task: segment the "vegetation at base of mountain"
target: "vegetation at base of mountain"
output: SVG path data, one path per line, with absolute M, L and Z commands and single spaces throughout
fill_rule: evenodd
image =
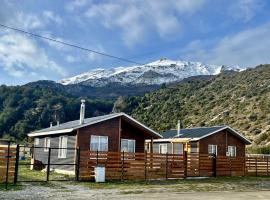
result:
M 84 85 L 83 83 L 70 85 L 64 85 L 57 83 L 53 81 L 42 80 L 42 81 L 31 82 L 31 83 L 26 84 L 26 86 L 33 87 L 38 87 L 48 89 L 53 89 L 58 91 L 67 93 L 71 95 L 78 96 L 85 96 L 89 98 L 98 99 L 102 99 L 112 101 L 110 100 L 115 100 L 120 96 L 134 96 L 143 95 L 147 92 L 153 91 L 154 90 L 160 88 L 160 85 L 142 85 L 144 84 L 131 85 L 125 84 L 127 85 L 115 84 L 109 84 L 105 86 L 99 87 L 93 87 L 89 85 Z
M 127 97 L 123 103 L 123 107 L 121 111 L 127 112 L 140 121 L 158 131 L 162 131 L 173 128 L 176 128 L 177 120 L 181 119 L 182 127 L 195 127 L 221 125 L 228 125 L 242 133 L 252 140 L 255 145 L 261 146 L 270 144 L 270 65 L 262 65 L 240 72 L 225 72 L 207 79 L 197 79 L 183 82 L 177 85 L 165 86 L 158 90 L 148 93 L 140 97 Z
M 79 119 L 80 102 L 80 98 L 55 89 L 56 88 L 45 88 L 37 86 L 8 86 L 2 85 L 0 88 L 0 138 L 11 138 L 15 140 L 23 140 L 26 138 L 26 134 L 34 130 L 42 128 L 49 127 L 51 121 L 55 123 L 58 119 L 60 123 L 68 121 Z M 110 113 L 113 105 L 111 101 L 93 100 L 86 98 L 86 117 L 95 116 Z

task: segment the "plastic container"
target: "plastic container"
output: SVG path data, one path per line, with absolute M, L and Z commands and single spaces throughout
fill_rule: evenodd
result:
M 103 166 L 96 166 L 95 169 L 95 182 L 96 182 L 100 183 L 105 182 L 105 167 Z

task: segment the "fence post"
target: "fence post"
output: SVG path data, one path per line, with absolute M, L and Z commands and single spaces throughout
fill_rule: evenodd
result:
M 145 162 L 145 180 L 147 180 L 147 151 L 145 151 L 145 158 L 144 156 Z
M 216 177 L 217 176 L 217 172 L 216 174 L 217 171 L 216 166 L 216 154 L 212 154 L 212 165 L 213 177 Z
M 80 147 L 78 147 L 77 150 L 77 158 L 76 163 L 77 161 L 76 166 L 76 181 L 79 181 L 80 167 Z
M 255 162 L 256 172 L 256 176 L 258 176 L 257 167 L 257 158 L 256 156 Z
M 6 191 L 8 186 L 9 170 L 9 165 L 10 151 L 10 140 L 8 143 L 8 150 L 6 158 L 7 158 L 6 167 L 6 176 L 5 187 Z
M 184 167 L 184 178 L 188 177 L 187 176 L 187 151 L 184 151 L 184 155 L 183 153 L 184 157 L 183 159 Z
M 166 154 L 166 181 L 168 178 L 168 151 Z
M 124 174 L 124 159 L 125 159 L 124 155 L 124 151 L 122 152 L 122 156 L 121 169 L 121 182 L 123 180 Z
M 267 155 L 267 161 L 266 159 L 267 165 L 267 176 L 269 176 L 269 168 L 268 163 L 269 159 L 268 161 L 269 157 Z
M 16 151 L 16 156 L 15 165 L 14 180 L 14 184 L 16 184 L 18 179 L 18 172 L 19 160 L 19 156 L 20 146 L 21 145 L 17 144 Z
M 50 163 L 51 153 L 51 149 L 49 146 L 48 155 L 47 168 L 47 172 L 46 181 L 48 182 L 49 181 L 50 169 Z
M 98 161 L 99 157 L 98 156 L 99 152 L 97 148 L 96 157 L 96 166 L 98 166 Z

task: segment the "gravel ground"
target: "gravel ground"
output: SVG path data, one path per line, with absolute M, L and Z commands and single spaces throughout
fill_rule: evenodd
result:
M 96 189 L 85 187 L 80 185 L 72 184 L 68 184 L 63 182 L 52 185 L 28 184 L 24 184 L 23 189 L 15 191 L 0 191 L 0 200 L 35 200 L 40 199 L 61 200 L 82 199 L 109 200 L 116 199 L 120 200 L 133 199 L 131 200 L 142 199 L 149 200 L 154 199 L 165 200 L 169 199 L 174 200 L 178 199 L 193 200 L 221 200 L 228 199 L 233 200 L 237 199 L 254 200 L 270 200 L 270 191 L 239 192 L 235 191 L 230 191 L 228 192 L 224 191 L 220 192 L 216 191 L 208 192 L 177 192 L 167 191 L 161 188 L 154 190 L 143 190 L 132 193 L 131 194 L 129 189 L 125 194 L 125 191 L 116 189 Z

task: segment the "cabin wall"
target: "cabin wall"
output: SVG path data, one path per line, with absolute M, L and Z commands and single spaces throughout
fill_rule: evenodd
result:
M 67 148 L 71 148 L 73 149 L 68 149 L 67 152 L 66 158 L 58 158 L 58 153 L 59 149 L 51 149 L 51 156 L 50 161 L 51 165 L 51 169 L 74 171 L 75 167 L 71 165 L 52 165 L 55 164 L 71 164 L 75 163 L 76 154 L 75 145 L 76 141 L 76 137 L 75 132 L 66 135 L 64 134 L 53 136 L 47 137 L 50 138 L 50 147 L 53 148 L 59 148 L 59 137 L 64 135 L 68 137 L 67 142 Z M 44 164 L 48 164 L 48 152 L 44 151 L 45 141 L 45 137 L 36 137 L 39 138 L 39 145 L 35 145 L 35 147 L 43 147 L 41 148 L 34 148 L 34 159 L 40 161 Z
M 120 121 L 120 117 L 118 117 L 95 124 L 81 128 L 78 132 L 78 141 L 77 145 L 79 146 L 81 151 L 89 151 L 90 149 L 90 145 L 91 135 L 106 136 L 108 136 L 108 151 L 112 151 L 115 152 L 120 151 L 119 137 L 120 137 L 119 133 L 120 127 L 119 129 Z
M 126 122 L 122 120 L 121 125 L 121 139 L 130 139 L 135 140 L 135 152 L 144 152 L 144 145 L 146 137 L 145 136 L 143 132 L 137 128 L 133 126 L 132 126 Z M 149 139 L 149 138 L 150 137 L 146 138 Z
M 236 146 L 236 156 L 240 156 L 241 157 L 245 156 L 245 143 L 237 137 L 228 131 L 226 130 L 224 130 L 217 133 L 202 139 L 199 142 L 200 153 L 204 154 L 208 154 L 208 145 L 210 144 L 217 145 L 217 155 L 224 156 L 226 156 L 227 148 L 227 146 Z M 226 140 L 226 133 L 227 135 L 227 143 Z

